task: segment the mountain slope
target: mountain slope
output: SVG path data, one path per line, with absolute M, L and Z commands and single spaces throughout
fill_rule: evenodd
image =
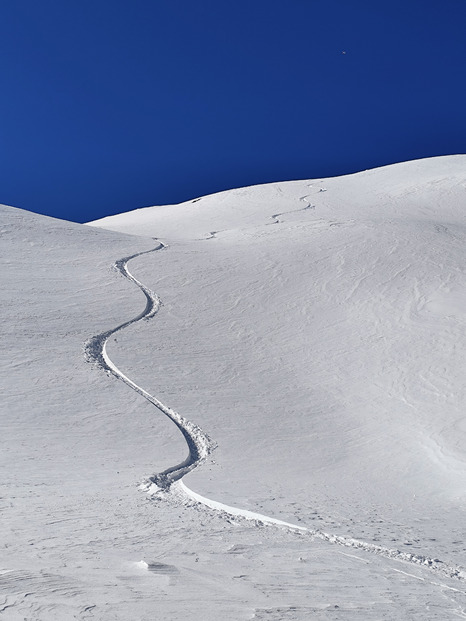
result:
M 266 185 L 221 193 L 182 206 L 146 208 L 93 224 L 161 237 L 170 249 L 146 262 L 139 272 L 164 301 L 164 308 L 151 332 L 144 329 L 140 336 L 158 351 L 154 370 L 143 370 L 138 359 L 137 329 L 111 350 L 131 367 L 131 373 L 184 413 L 193 412 L 196 422 L 218 442 L 215 469 L 198 469 L 190 478 L 197 492 L 252 510 L 260 497 L 263 512 L 304 522 L 316 512 L 327 529 L 336 522 L 341 532 L 388 544 L 394 540 L 412 549 L 463 561 L 462 535 L 465 471 L 464 436 L 464 358 L 466 157 L 456 156 L 400 164 L 343 178 Z
M 182 205 L 150 208 L 106 219 L 90 227 L 60 221 L 1 206 L 3 388 L 1 449 L 2 557 L 0 568 L 0 611 L 5 619 L 244 619 L 442 619 L 464 617 L 466 590 L 462 577 L 448 578 L 449 568 L 464 567 L 464 378 L 466 156 L 457 156 L 406 163 L 340 178 L 281 183 L 230 191 Z M 307 527 L 311 532 L 284 529 L 209 508 L 185 496 L 179 488 L 150 495 L 138 489 L 138 482 L 184 461 L 188 448 L 178 429 L 132 388 L 85 360 L 85 342 L 126 322 L 128 326 L 109 337 L 106 351 L 112 362 L 133 382 L 201 428 L 218 445 L 211 458 L 183 479 L 185 484 L 203 497 Z M 117 261 L 159 246 L 151 237 L 161 238 L 166 248 L 131 259 L 127 269 L 163 303 L 151 321 L 130 321 L 144 314 L 145 296 L 110 267 Z M 352 549 L 311 534 L 315 529 L 363 542 Z M 376 552 L 383 548 L 404 552 L 405 563 Z M 424 555 L 438 560 L 433 570 L 415 561 Z

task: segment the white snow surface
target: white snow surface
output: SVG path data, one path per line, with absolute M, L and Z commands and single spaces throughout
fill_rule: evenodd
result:
M 224 192 L 178 205 L 146 208 L 83 225 L 56 220 L 10 207 L 0 207 L 2 267 L 2 372 L 0 617 L 4 619 L 213 619 L 297 620 L 306 619 L 466 619 L 466 424 L 465 420 L 466 268 L 466 155 L 457 155 L 404 163 L 343 177 L 269 184 Z

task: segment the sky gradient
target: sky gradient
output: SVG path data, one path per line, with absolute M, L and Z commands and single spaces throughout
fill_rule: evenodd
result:
M 116 0 L 24 0 L 1 5 L 0 71 L 2 94 L 0 101 L 0 202 L 57 217 L 82 222 L 148 205 L 179 202 L 225 189 L 274 181 L 339 175 L 409 159 L 466 152 L 466 36 L 466 4 L 465 0 L 382 2 L 335 0 L 200 1 Z

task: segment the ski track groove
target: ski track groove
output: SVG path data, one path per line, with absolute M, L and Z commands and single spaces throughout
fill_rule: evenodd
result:
M 169 489 L 171 484 L 182 477 L 202 462 L 213 449 L 214 445 L 208 436 L 197 426 L 183 417 L 175 411 L 139 386 L 129 378 L 112 362 L 107 353 L 106 346 L 108 339 L 116 333 L 141 320 L 149 320 L 157 313 L 161 305 L 161 301 L 159 297 L 134 277 L 127 268 L 127 264 L 130 260 L 143 255 L 167 248 L 165 244 L 159 242 L 157 246 L 150 250 L 134 254 L 116 261 L 113 268 L 136 285 L 144 294 L 146 298 L 146 307 L 140 314 L 114 328 L 97 335 L 88 340 L 85 344 L 85 356 L 88 361 L 95 363 L 98 367 L 122 381 L 152 404 L 174 422 L 184 437 L 189 449 L 189 455 L 184 461 L 162 472 L 150 477 L 150 483 L 155 483 L 160 489 Z
M 142 320 L 148 320 L 156 315 L 162 304 L 159 296 L 139 281 L 129 272 L 127 265 L 129 261 L 140 256 L 167 249 L 167 245 L 154 238 L 159 243 L 154 248 L 119 259 L 114 263 L 113 268 L 137 286 L 146 297 L 146 307 L 139 315 L 113 328 L 88 339 L 84 346 L 86 360 L 125 383 L 173 421 L 184 437 L 189 450 L 188 457 L 182 462 L 147 478 L 139 487 L 150 495 L 161 493 L 171 493 L 184 499 L 189 498 L 197 504 L 222 513 L 227 517 L 232 517 L 251 522 L 258 526 L 270 525 L 348 548 L 356 549 L 432 570 L 449 578 L 455 578 L 462 581 L 466 579 L 466 571 L 462 568 L 448 565 L 437 559 L 416 555 L 354 539 L 296 525 L 257 513 L 229 506 L 204 497 L 189 489 L 181 479 L 204 461 L 216 446 L 209 436 L 199 427 L 162 402 L 139 386 L 129 378 L 112 362 L 106 351 L 106 345 L 109 338 L 116 333 Z M 281 214 L 276 214 L 271 218 L 278 218 Z M 309 205 L 301 209 L 313 208 Z M 438 585 L 448 589 L 447 585 Z M 301 198 L 304 202 L 307 196 Z

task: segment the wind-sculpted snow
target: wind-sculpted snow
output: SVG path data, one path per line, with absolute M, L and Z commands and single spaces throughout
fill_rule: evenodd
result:
M 409 619 L 417 621 L 465 618 L 466 404 L 466 317 L 465 222 L 466 155 L 396 165 L 343 178 L 298 181 L 234 190 L 181 205 L 149 208 L 111 218 L 97 228 L 59 221 L 1 205 L 2 306 L 0 484 L 2 558 L 0 564 L 0 618 L 62 621 L 92 617 L 101 621 L 156 618 L 178 621 L 334 619 L 344 621 Z M 219 448 L 209 459 L 213 444 L 202 430 L 207 430 Z
M 155 248 L 120 259 L 113 264 L 116 270 L 142 290 L 146 298 L 146 306 L 143 312 L 112 329 L 92 337 L 85 345 L 85 350 L 88 361 L 96 363 L 101 369 L 121 380 L 152 404 L 173 421 L 181 432 L 188 446 L 189 454 L 184 461 L 148 478 L 140 487 L 152 497 L 168 492 L 184 499 L 192 499 L 196 504 L 212 510 L 228 518 L 233 517 L 258 526 L 269 526 L 287 530 L 344 547 L 356 549 L 378 555 L 386 558 L 427 568 L 449 578 L 466 580 L 466 571 L 460 567 L 447 564 L 438 559 L 418 554 L 413 554 L 362 541 L 355 538 L 328 533 L 322 530 L 296 525 L 258 513 L 230 506 L 202 496 L 189 489 L 181 480 L 187 474 L 203 462 L 216 446 L 204 431 L 140 387 L 115 366 L 106 352 L 106 343 L 112 335 L 141 320 L 147 320 L 155 316 L 161 306 L 161 301 L 158 295 L 145 286 L 129 272 L 127 265 L 131 259 L 168 248 L 160 242 Z M 280 214 L 272 216 L 277 222 Z M 311 204 L 307 204 L 303 209 L 309 209 Z

